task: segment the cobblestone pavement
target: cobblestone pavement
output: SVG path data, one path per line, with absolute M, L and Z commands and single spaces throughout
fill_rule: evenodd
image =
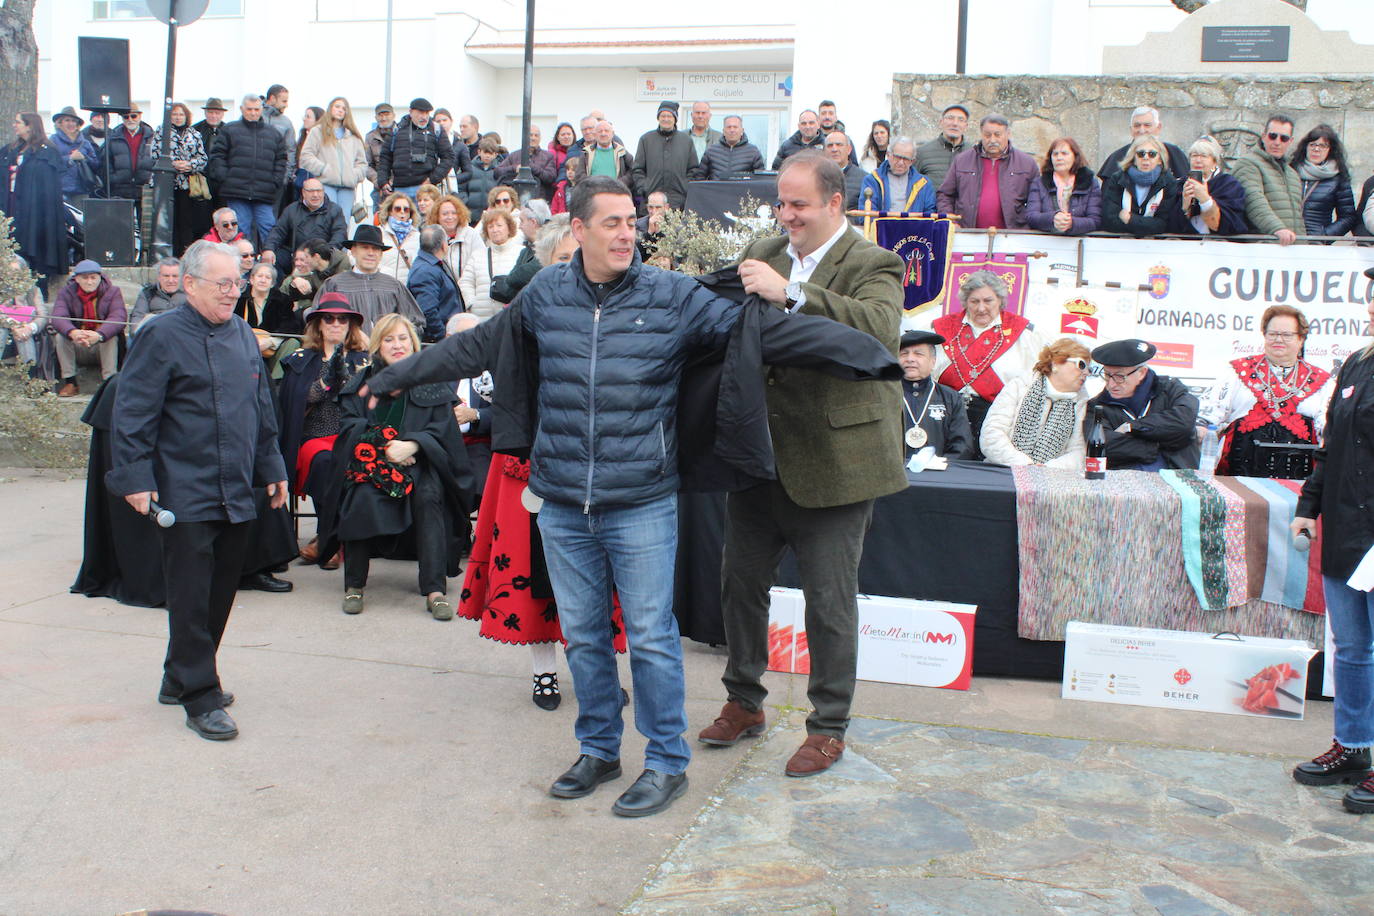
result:
M 801 713 L 793 713 L 745 754 L 738 749 L 713 752 L 740 755 L 739 765 L 625 912 L 632 914 L 688 913 L 913 914 L 1163 914 L 1169 916 L 1251 913 L 1374 913 L 1374 816 L 1347 815 L 1339 803 L 1345 787 L 1306 788 L 1291 781 L 1291 758 L 1198 751 L 1119 741 L 1070 739 L 977 728 L 943 727 L 872 718 L 853 720 L 844 757 L 830 772 L 807 779 L 785 778 L 782 766 L 804 736 Z

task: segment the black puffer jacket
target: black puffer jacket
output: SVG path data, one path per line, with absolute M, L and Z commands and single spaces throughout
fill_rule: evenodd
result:
M 773 171 L 779 169 L 783 161 L 790 156 L 804 149 L 815 149 L 823 152 L 824 144 L 824 136 L 820 131 L 810 140 L 804 140 L 799 129 L 781 144 L 772 164 Z
M 423 127 L 415 126 L 408 115 L 399 121 L 389 142 L 383 142 L 378 154 L 376 169 L 378 187 L 390 183 L 392 190 L 420 185 L 426 180 L 435 185 L 440 184 L 454 165 L 454 154 L 448 139 L 440 132 L 435 130 L 432 122 Z
M 697 168 L 690 177 L 695 179 L 712 180 L 728 179 L 764 170 L 765 165 L 759 149 L 749 141 L 747 135 L 741 135 L 739 142 L 733 146 L 728 144 L 724 137 L 706 149 Z
M 152 168 L 155 162 L 152 152 L 153 130 L 146 124 L 140 124 L 139 133 L 142 137 L 138 150 L 138 159 L 134 162 L 126 131 L 121 126 L 109 133 L 110 184 L 113 196 L 117 198 L 138 199 L 141 195 L 141 187 L 147 184 L 152 175 Z M 93 167 L 99 168 L 98 163 L 92 163 Z
M 1330 178 L 1315 181 L 1304 178 L 1302 182 L 1303 196 L 1302 216 L 1307 235 L 1342 236 L 1351 231 L 1358 219 L 1351 185 L 1348 176 L 1337 175 Z
M 211 151 L 207 174 L 215 186 L 217 194 L 224 199 L 263 202 L 274 202 L 280 194 L 281 181 L 286 165 L 287 151 L 282 133 L 261 120 L 249 122 L 241 119 L 223 125 Z

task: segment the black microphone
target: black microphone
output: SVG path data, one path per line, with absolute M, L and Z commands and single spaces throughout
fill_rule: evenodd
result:
M 173 512 L 160 506 L 157 502 L 150 500 L 147 515 L 152 520 L 160 527 L 165 528 L 169 528 L 174 525 L 176 518 Z

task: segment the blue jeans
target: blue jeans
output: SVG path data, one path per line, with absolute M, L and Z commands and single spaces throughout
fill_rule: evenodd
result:
M 691 754 L 683 735 L 687 727 L 681 640 L 673 608 L 677 529 L 677 499 L 675 494 L 645 504 L 594 508 L 585 515 L 580 505 L 545 502 L 537 516 L 579 708 L 574 730 L 582 753 L 604 760 L 618 759 L 623 728 L 621 690 L 611 631 L 613 586 L 618 594 L 628 638 L 636 729 L 648 739 L 644 767 L 675 776 L 685 771 Z
M 355 198 L 355 187 L 342 187 L 325 185 L 324 190 L 326 198 L 339 206 L 343 212 L 347 221 L 352 221 L 352 210 Z
M 233 210 L 239 223 L 239 229 L 248 240 L 252 241 L 257 251 L 261 252 L 269 234 L 276 224 L 276 217 L 273 204 L 269 202 L 250 201 L 230 199 L 225 201 L 225 205 Z
M 1335 696 L 1334 701 L 1334 738 L 1344 746 L 1358 748 L 1374 746 L 1374 593 L 1356 590 L 1345 584 L 1344 580 L 1323 576 L 1325 600 L 1335 646 L 1334 657 Z

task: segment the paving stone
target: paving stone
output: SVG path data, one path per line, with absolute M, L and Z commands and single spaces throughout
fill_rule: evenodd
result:
M 1068 816 L 1063 822 L 1072 835 L 1084 841 L 1101 843 L 1122 850 L 1153 857 L 1162 855 L 1196 863 L 1260 864 L 1258 858 L 1252 850 L 1242 844 L 1218 839 L 1199 839 L 1187 833 L 1180 833 L 1140 824 L 1090 820 Z
M 944 790 L 924 794 L 926 799 L 945 808 L 959 816 L 966 824 L 998 832 L 1009 831 L 1037 820 L 1037 813 L 1024 807 L 1002 803 L 968 792 L 953 790 Z
M 1161 916 L 1215 916 L 1225 916 L 1224 912 L 1171 885 L 1150 885 L 1139 888 L 1147 901 L 1158 910 Z
M 1299 847 L 1316 851 L 1328 851 L 1339 848 L 1343 848 L 1345 844 L 1338 840 L 1324 836 L 1314 836 L 1297 841 L 1293 845 Z
M 1329 912 L 1329 908 L 1320 907 L 1304 890 L 1298 882 L 1287 880 L 1276 872 L 1246 867 L 1178 862 L 1164 863 L 1166 868 L 1204 891 L 1239 907 L 1246 912 L 1296 914 Z
M 846 742 L 879 742 L 902 736 L 914 734 L 925 730 L 929 727 L 922 724 L 880 719 L 852 718 L 846 732 Z
M 1250 836 L 1256 835 L 1282 842 L 1290 838 L 1293 832 L 1291 828 L 1279 821 L 1260 815 L 1248 812 L 1238 812 L 1221 818 L 1221 822 L 1240 831 L 1243 835 Z
M 747 864 L 729 867 L 711 868 L 659 875 L 660 879 L 640 899 L 636 912 L 653 912 L 646 904 L 676 901 L 691 901 L 693 906 L 715 908 L 721 905 L 720 897 L 741 892 L 756 892 L 816 885 L 826 879 L 826 868 L 815 863 L 750 860 Z
M 1063 760 L 1074 760 L 1090 743 L 1084 740 L 1070 739 L 1015 733 L 953 727 L 945 727 L 942 731 L 952 739 L 1029 752 Z
M 1142 775 L 1117 769 L 1046 770 L 1005 780 L 1006 792 L 1015 796 L 1077 811 L 1088 809 L 1100 814 L 1130 817 L 1144 812 L 1161 794 L 1162 786 Z
M 1017 873 L 1081 862 L 1098 853 L 1102 848 L 1100 844 L 1084 842 L 1066 834 L 1058 834 L 993 848 L 986 851 L 986 861 L 990 870 L 1008 873 Z
M 975 847 L 965 827 L 958 818 L 919 798 L 901 795 L 848 804 L 837 803 L 796 806 L 789 838 L 793 845 L 837 866 L 869 868 L 918 865 L 943 856 L 970 851 Z
M 1166 778 L 1170 787 L 1183 785 L 1224 796 L 1239 797 L 1252 794 L 1258 786 L 1290 786 L 1292 781 L 1284 764 L 1278 761 L 1232 754 L 1132 746 L 1115 748 L 1115 755 L 1133 766 Z
M 1052 909 L 1037 903 L 1033 896 L 1007 882 L 990 879 L 935 878 L 886 878 L 847 882 L 853 896 L 844 912 L 857 914 L 875 912 L 905 916 L 966 916 L 970 914 L 1010 914 L 1030 916 L 1054 913 Z
M 825 773 L 823 778 L 827 780 L 841 779 L 853 782 L 884 783 L 895 784 L 897 780 L 883 769 L 856 751 L 851 747 L 847 747 L 840 760 Z
M 1343 900 L 1359 898 L 1374 898 L 1374 869 L 1370 869 L 1370 859 L 1367 853 L 1357 855 L 1323 856 L 1281 863 L 1282 867 L 1305 883 Z
M 1235 808 L 1231 803 L 1220 797 L 1197 792 L 1186 788 L 1174 788 L 1167 791 L 1169 797 L 1183 802 L 1203 811 L 1208 816 L 1215 817 L 1233 812 Z
M 1339 821 L 1319 822 L 1312 824 L 1313 828 L 1321 832 L 1347 839 L 1368 843 L 1374 843 L 1374 815 L 1351 815 Z

